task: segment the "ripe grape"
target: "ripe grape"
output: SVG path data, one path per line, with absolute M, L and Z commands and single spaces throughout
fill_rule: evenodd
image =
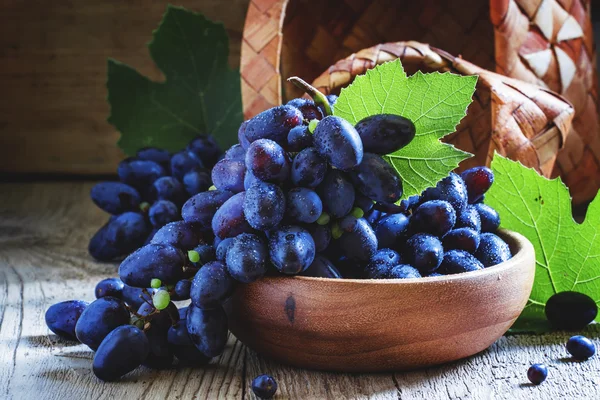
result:
M 325 175 L 325 179 L 317 188 L 317 192 L 322 201 L 324 210 L 330 214 L 333 218 L 341 218 L 349 214 L 354 204 L 355 198 L 355 189 L 347 175 L 340 170 L 332 169 Z
M 268 252 L 266 244 L 261 237 L 253 234 L 244 233 L 233 239 L 233 243 L 226 253 L 226 260 L 227 270 L 231 276 L 236 280 L 243 283 L 248 283 L 253 282 L 262 277 L 267 271 L 267 266 Z
M 595 301 L 585 294 L 572 291 L 564 291 L 552 295 L 547 301 L 545 307 L 545 315 L 552 326 L 557 329 L 564 330 L 580 330 L 584 328 L 594 320 L 598 313 L 598 307 Z
M 312 146 L 299 152 L 294 158 L 291 169 L 291 179 L 294 185 L 311 188 L 317 187 L 323 180 L 327 171 L 327 163 Z
M 356 130 L 352 125 L 342 118 L 334 116 L 326 116 L 318 125 L 314 132 L 313 137 L 314 146 L 320 155 L 334 167 L 343 170 L 349 170 L 359 165 L 363 158 L 363 147 L 361 139 Z
M 151 244 L 160 244 L 171 245 L 185 251 L 195 248 L 202 240 L 202 234 L 198 226 L 194 223 L 183 221 L 177 221 L 166 224 L 155 233 L 151 241 Z
M 205 191 L 210 187 L 212 183 L 211 176 L 205 169 L 198 168 L 194 168 L 185 174 L 182 181 L 186 192 L 188 196 L 192 196 Z
M 194 153 L 184 150 L 179 152 L 172 155 L 170 165 L 171 175 L 181 181 L 186 173 L 196 168 L 204 168 L 202 161 Z
M 443 200 L 449 202 L 454 208 L 457 213 L 460 213 L 467 205 L 468 196 L 466 186 L 464 182 L 460 176 L 452 172 L 450 172 L 449 176 L 441 180 L 435 187 L 426 189 L 422 196 L 421 202 L 432 200 Z
M 100 379 L 104 381 L 114 381 L 138 367 L 148 356 L 150 352 L 150 346 L 147 338 L 143 331 L 132 325 L 125 325 L 117 328 L 110 332 L 102 342 L 97 351 L 94 357 L 93 364 L 93 373 Z
M 205 244 L 201 244 L 192 250 L 198 253 L 199 258 L 199 262 L 192 262 L 193 265 L 198 268 L 207 263 L 216 260 L 216 250 L 213 245 Z
M 171 155 L 169 151 L 152 147 L 147 147 L 141 149 L 137 151 L 136 156 L 138 159 L 143 160 L 152 161 L 162 166 L 163 168 L 168 169 L 170 163 Z
M 388 248 L 384 248 L 377 251 L 371 258 L 365 269 L 366 278 L 373 279 L 383 279 L 388 278 L 393 267 L 397 265 L 402 264 L 402 260 L 399 254 L 393 250 Z
M 480 270 L 484 268 L 483 264 L 468 252 L 461 250 L 450 250 L 445 253 L 442 263 L 436 272 L 446 275 L 449 274 L 454 274 L 472 271 Z
M 272 376 L 268 375 L 261 375 L 253 379 L 252 384 L 252 389 L 255 395 L 261 399 L 271 399 L 277 391 L 278 386 L 275 380 Z
M 191 223 L 197 223 L 204 229 L 210 229 L 213 217 L 216 211 L 229 199 L 233 196 L 233 192 L 218 190 L 214 190 L 200 193 L 192 197 L 183 205 L 181 213 L 184 221 Z
M 98 282 L 95 288 L 95 297 L 99 298 L 107 296 L 119 298 L 121 299 L 123 296 L 124 285 L 122 281 L 118 278 L 108 278 Z
M 169 347 L 180 363 L 192 366 L 201 366 L 207 364 L 211 358 L 206 356 L 198 350 L 189 337 L 186 324 L 186 319 L 185 317 L 169 328 L 167 335 L 167 339 Z
M 304 98 L 295 98 L 286 103 L 287 105 L 295 107 L 302 113 L 304 120 L 309 121 L 314 119 L 321 120 L 323 117 L 323 113 L 315 103 L 315 101 Z
M 127 158 L 119 163 L 117 171 L 119 178 L 122 182 L 135 188 L 143 194 L 147 192 L 153 183 L 155 181 L 159 178 L 167 175 L 166 170 L 159 164 L 153 161 L 142 160 L 138 160 L 134 158 Z
M 174 284 L 183 278 L 183 266 L 186 264 L 187 260 L 183 252 L 174 246 L 167 244 L 149 244 L 139 249 L 130 255 L 123 261 L 119 267 L 119 274 L 121 279 L 126 285 L 144 288 L 149 287 L 152 279 L 156 278 L 161 280 L 165 285 Z
M 192 302 L 196 307 L 203 308 L 211 308 L 217 306 L 229 297 L 233 291 L 234 286 L 234 282 L 227 272 L 226 265 L 218 261 L 213 261 L 203 266 L 196 274 L 191 284 L 190 295 Z
M 326 278 L 341 279 L 342 277 L 341 273 L 337 269 L 328 259 L 321 255 L 316 254 L 314 260 L 308 268 L 299 275 L 306 276 L 319 277 Z
M 286 198 L 286 214 L 297 222 L 312 223 L 316 222 L 322 213 L 323 209 L 322 203 L 317 193 L 312 190 L 305 188 L 295 188 L 288 191 Z
M 471 228 L 477 232 L 481 232 L 481 220 L 478 212 L 476 208 L 472 205 L 468 205 L 463 209 L 457 213 L 457 218 L 455 228 Z
M 218 145 L 215 140 L 213 136 L 198 136 L 189 143 L 187 147 L 188 151 L 196 155 L 196 157 L 200 159 L 206 168 L 212 168 L 216 163 L 221 155 L 221 151 Z
M 123 302 L 119 299 L 112 297 L 102 297 L 89 304 L 82 312 L 75 326 L 75 332 L 78 340 L 92 349 L 96 350 L 106 336 L 112 331 L 119 326 L 129 324 L 130 315 Z
M 419 271 L 415 268 L 409 265 L 404 264 L 400 264 L 393 267 L 389 273 L 389 279 L 402 279 L 417 278 L 421 278 L 422 276 Z
M 57 303 L 49 307 L 45 314 L 45 321 L 49 329 L 54 333 L 60 337 L 68 340 L 77 341 L 75 329 L 77 323 L 82 313 L 89 304 L 87 302 L 74 300 Z
M 188 279 L 184 279 L 179 281 L 175 284 L 173 296 L 172 294 L 171 299 L 177 301 L 187 300 L 191 297 L 190 293 L 191 287 L 192 282 Z
M 286 142 L 287 136 L 289 132 L 293 127 L 301 125 L 303 121 L 303 115 L 297 108 L 288 105 L 284 105 L 265 110 L 247 121 L 245 128 L 244 135 L 250 143 L 260 139 L 269 139 L 281 144 Z
M 272 232 L 269 239 L 269 252 L 271 261 L 280 272 L 291 275 L 299 273 L 307 269 L 314 260 L 315 254 L 315 246 L 314 241 L 309 232 L 302 228 L 297 226 L 283 226 Z
M 476 251 L 479 245 L 480 241 L 480 237 L 479 233 L 472 229 L 468 228 L 459 228 L 449 231 L 443 238 L 443 244 L 445 251 L 454 249 L 467 251 L 472 254 Z
M 232 146 L 225 152 L 224 159 L 226 159 L 232 161 L 239 161 L 244 162 L 245 160 L 246 148 L 245 150 L 243 146 L 239 144 L 236 144 Z
M 363 261 L 368 261 L 377 250 L 378 244 L 376 235 L 370 224 L 363 218 L 356 218 L 353 216 L 347 216 L 340 221 L 340 225 L 345 232 L 338 240 L 341 248 L 346 256 Z
M 327 225 L 309 224 L 304 227 L 310 232 L 315 244 L 315 249 L 317 253 L 321 252 L 326 250 L 330 243 L 332 238 L 331 233 L 331 228 Z
M 92 187 L 90 194 L 93 201 L 98 207 L 107 212 L 114 215 L 117 215 L 127 211 L 139 211 L 141 199 L 140 195 L 136 189 L 126 184 L 118 182 L 101 182 Z
M 289 177 L 290 165 L 290 161 L 288 156 L 280 145 L 271 140 L 265 139 L 259 139 L 251 144 L 247 151 L 245 159 L 245 167 L 257 178 L 266 182 L 283 182 Z
M 406 242 L 404 254 L 407 261 L 424 275 L 435 271 L 440 265 L 444 256 L 442 243 L 440 241 L 436 236 L 420 233 L 413 236 Z
M 186 197 L 183 185 L 175 178 L 171 176 L 165 176 L 157 179 L 153 184 L 153 190 L 157 199 L 162 200 L 168 200 L 180 206 L 184 201 Z
M 489 267 L 504 262 L 512 257 L 509 246 L 500 238 L 494 234 L 490 233 L 482 233 L 480 239 L 480 244 L 474 256 L 486 267 Z
M 126 212 L 110 219 L 108 223 L 101 228 L 90 240 L 88 248 L 89 253 L 95 258 L 100 261 L 109 261 L 123 257 L 142 245 L 145 241 L 150 231 L 150 226 L 142 214 L 133 212 Z
M 487 167 L 480 166 L 469 169 L 462 172 L 461 176 L 466 185 L 468 194 L 468 201 L 470 204 L 477 203 L 492 185 L 494 180 L 493 172 Z
M 391 214 L 385 216 L 378 220 L 377 224 L 375 226 L 375 232 L 377 237 L 379 248 L 396 248 L 406 236 L 408 232 L 409 220 L 404 214 Z
M 190 304 L 187 312 L 186 325 L 190 339 L 199 351 L 203 353 L 206 357 L 216 357 L 222 353 L 226 344 L 228 331 L 227 316 L 223 309 L 219 307 L 208 309 L 202 309 Z
M 473 206 L 478 213 L 480 218 L 481 224 L 481 232 L 489 232 L 493 233 L 497 230 L 500 224 L 500 217 L 496 210 L 486 204 L 478 203 Z
M 217 162 L 212 170 L 212 182 L 217 189 L 225 191 L 230 191 L 234 193 L 238 193 L 244 190 L 244 175 L 246 172 L 246 167 L 243 161 L 238 161 L 226 159 L 223 159 Z
M 175 305 L 167 300 L 163 308 L 154 307 L 148 303 L 144 303 L 137 311 L 137 315 L 142 318 L 145 323 L 144 332 L 148 340 L 150 350 L 148 355 L 142 364 L 151 368 L 160 369 L 171 368 L 173 361 L 173 354 L 169 347 L 167 338 L 168 330 L 172 323 L 170 315 L 178 313 Z M 170 308 L 170 312 L 164 309 Z M 156 294 L 153 300 L 156 301 Z
M 456 212 L 449 202 L 440 200 L 431 200 L 422 204 L 415 210 L 411 219 L 411 229 L 417 232 L 427 233 L 441 237 L 451 230 L 455 224 L 456 220 Z
M 548 373 L 548 368 L 543 364 L 534 364 L 527 370 L 527 376 L 531 383 L 538 385 L 545 381 L 547 377 Z
M 399 200 L 403 193 L 402 182 L 396 170 L 379 156 L 372 153 L 364 153 L 362 162 L 355 168 L 349 174 L 357 188 L 362 194 L 373 200 L 386 203 L 394 203 Z
M 149 218 L 151 222 L 154 227 L 159 228 L 171 222 L 176 221 L 180 219 L 180 215 L 179 208 L 173 203 L 167 200 L 159 200 L 150 207 L 149 214 Z
M 406 118 L 399 115 L 391 114 L 379 114 L 366 117 L 359 121 L 355 126 L 355 128 L 359 135 L 363 144 L 364 151 L 384 155 L 392 153 L 402 148 L 412 141 L 415 135 L 416 130 L 413 122 Z
M 244 121 L 240 126 L 238 130 L 238 141 L 241 146 L 245 149 L 249 148 L 250 143 L 246 136 L 245 135 L 245 131 L 248 124 L 248 121 Z
M 594 344 L 591 340 L 584 336 L 580 335 L 577 335 L 570 338 L 567 343 L 566 346 L 567 351 L 572 355 L 574 359 L 582 361 L 586 360 L 591 357 L 595 355 L 596 349 Z
M 269 230 L 274 228 L 280 223 L 283 218 L 286 206 L 285 197 L 282 190 L 277 185 L 263 182 L 257 182 L 247 189 L 243 205 L 243 211 L 248 223 L 252 228 L 260 230 Z
M 298 152 L 312 145 L 313 141 L 312 135 L 309 130 L 308 126 L 300 125 L 302 126 L 297 126 L 291 129 L 287 137 L 287 149 L 290 151 Z
M 225 262 L 227 253 L 233 244 L 233 242 L 234 238 L 226 238 L 221 240 L 218 244 L 216 248 L 216 260 L 220 261 Z M 217 243 L 217 238 L 215 238 L 215 243 Z
M 212 229 L 215 235 L 223 239 L 230 237 L 234 237 L 242 233 L 251 233 L 254 231 L 245 218 L 243 210 L 243 206 L 245 199 L 245 192 L 236 194 L 226 201 L 215 213 L 212 220 Z

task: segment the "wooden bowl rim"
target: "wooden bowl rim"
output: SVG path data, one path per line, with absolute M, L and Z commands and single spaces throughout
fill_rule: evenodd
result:
M 509 260 L 493 266 L 476 271 L 471 271 L 457 274 L 429 277 L 397 279 L 343 279 L 304 276 L 297 276 L 265 277 L 261 279 L 262 282 L 268 281 L 274 284 L 281 280 L 289 281 L 291 279 L 310 282 L 312 281 L 317 282 L 347 284 L 352 283 L 370 285 L 382 285 L 389 284 L 400 285 L 423 284 L 436 284 L 451 282 L 471 280 L 506 271 L 526 262 L 528 255 L 535 252 L 533 245 L 526 237 L 517 232 L 505 229 L 499 229 L 497 234 L 504 239 L 507 239 L 509 246 L 514 254 Z

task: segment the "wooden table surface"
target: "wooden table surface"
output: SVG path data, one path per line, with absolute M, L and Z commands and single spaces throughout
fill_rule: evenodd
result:
M 93 262 L 87 253 L 87 245 L 90 235 L 108 218 L 90 202 L 88 195 L 92 182 L 0 183 L 0 399 L 179 399 L 254 398 L 248 384 L 260 373 L 271 373 L 279 383 L 278 399 L 343 399 L 347 398 L 400 399 L 600 399 L 600 360 L 598 356 L 586 362 L 576 362 L 569 359 L 563 346 L 570 334 L 558 333 L 538 336 L 524 335 L 504 337 L 484 352 L 465 360 L 447 365 L 410 372 L 375 374 L 341 374 L 310 371 L 289 367 L 265 359 L 245 347 L 232 336 L 223 355 L 206 368 L 159 371 L 140 368 L 118 383 L 101 383 L 91 372 L 92 353 L 87 347 L 60 340 L 47 329 L 43 320 L 46 308 L 56 302 L 71 299 L 94 300 L 93 289 L 97 281 L 115 274 L 116 265 Z M 526 372 L 530 363 L 545 362 L 549 368 L 549 380 L 537 387 L 527 383 Z M 589 328 L 586 334 L 598 342 L 600 331 L 597 325 Z

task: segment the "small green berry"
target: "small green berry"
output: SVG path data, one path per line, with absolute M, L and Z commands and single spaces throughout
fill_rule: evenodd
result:
M 162 285 L 162 283 L 160 279 L 155 278 L 151 280 L 151 285 L 150 283 L 151 288 L 157 289 L 161 287 Z
M 320 120 L 314 119 L 309 122 L 308 129 L 311 134 L 313 134 Z
M 213 185 L 211 186 L 210 186 L 208 190 L 211 191 L 217 190 L 217 188 Z
M 361 208 L 357 207 L 354 207 L 351 211 L 351 215 L 355 217 L 356 218 L 361 218 L 364 216 L 364 212 Z
M 331 234 L 334 239 L 338 239 L 342 236 L 343 232 L 341 228 L 338 223 L 334 223 L 331 228 Z
M 200 261 L 200 256 L 198 252 L 193 250 L 189 250 L 191 251 L 188 251 L 188 257 L 191 262 L 196 263 Z
M 147 202 L 141 202 L 139 206 L 140 210 L 144 213 L 148 212 L 149 208 L 150 208 L 150 204 Z
M 325 225 L 329 223 L 330 221 L 330 217 L 328 213 L 323 212 L 316 221 L 318 225 Z
M 153 303 L 154 307 L 158 310 L 162 310 L 166 308 L 169 304 L 171 299 L 169 294 L 168 291 L 164 290 L 161 289 L 156 292 L 153 297 Z

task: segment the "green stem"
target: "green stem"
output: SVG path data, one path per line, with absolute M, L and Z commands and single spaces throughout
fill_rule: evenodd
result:
M 331 107 L 325 95 L 309 84 L 305 81 L 298 77 L 293 76 L 287 79 L 289 83 L 290 82 L 299 88 L 305 91 L 308 95 L 312 97 L 313 101 L 318 105 L 322 106 L 325 112 L 325 116 L 333 115 Z

